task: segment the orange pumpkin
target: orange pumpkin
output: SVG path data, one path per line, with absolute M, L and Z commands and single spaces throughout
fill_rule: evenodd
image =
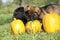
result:
M 49 33 L 56 32 L 58 29 L 59 31 L 59 24 L 60 26 L 59 21 L 59 15 L 55 13 L 49 14 L 51 13 L 47 14 L 43 17 L 42 21 L 43 23 L 44 30 Z
M 41 25 L 40 21 L 36 20 L 31 21 L 27 22 L 26 27 L 26 31 L 29 33 L 31 33 L 35 34 L 36 32 L 40 32 L 41 30 Z
M 20 33 L 21 34 L 25 32 L 25 27 L 23 22 L 21 21 L 23 20 L 16 19 L 18 20 L 13 20 L 11 23 L 11 28 L 14 34 L 19 34 Z

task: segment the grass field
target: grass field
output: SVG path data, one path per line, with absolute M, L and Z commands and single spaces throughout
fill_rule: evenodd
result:
M 2 25 L 0 25 L 0 40 L 60 40 L 60 32 L 59 31 L 54 33 L 49 34 L 45 32 L 42 32 L 34 34 L 30 34 L 24 33 L 25 34 L 14 35 L 10 29 L 10 23 L 6 23 Z
M 51 33 L 49 34 L 43 31 L 35 34 L 31 34 L 23 33 L 25 34 L 14 35 L 10 29 L 10 23 L 12 20 L 13 13 L 12 15 L 13 12 L 8 11 L 10 12 L 6 11 L 7 9 L 4 11 L 5 10 L 0 10 L 0 40 L 60 40 L 60 31 L 54 32 L 56 33 Z M 12 11 L 13 11 L 11 7 L 10 9 Z

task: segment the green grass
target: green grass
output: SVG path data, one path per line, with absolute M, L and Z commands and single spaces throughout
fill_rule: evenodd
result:
M 12 21 L 13 14 L 15 7 L 10 6 L 12 7 L 11 8 L 9 7 L 4 7 L 1 9 L 0 10 L 0 25 L 3 24 L 8 23 Z
M 24 33 L 25 34 L 14 35 L 10 29 L 10 23 L 5 23 L 7 24 L 0 25 L 0 40 L 60 40 L 60 32 L 59 31 L 57 32 L 48 34 L 48 33 L 42 31 L 42 32 L 34 34 L 30 34 Z
M 0 25 L 3 24 L 8 23 L 12 21 L 12 16 L 13 18 L 12 14 L 0 14 Z

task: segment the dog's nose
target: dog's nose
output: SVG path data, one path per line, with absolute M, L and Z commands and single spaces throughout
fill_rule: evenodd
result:
M 36 19 L 37 17 L 37 15 L 34 15 L 33 18 Z
M 37 19 L 37 16 L 35 14 L 32 18 L 31 16 L 31 20 L 33 20 Z

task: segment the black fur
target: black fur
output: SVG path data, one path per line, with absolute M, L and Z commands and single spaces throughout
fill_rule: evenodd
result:
M 14 11 L 13 18 L 19 19 L 23 21 L 25 24 L 27 21 L 27 20 L 24 13 L 25 13 L 24 8 L 25 7 L 20 7 L 18 8 Z

